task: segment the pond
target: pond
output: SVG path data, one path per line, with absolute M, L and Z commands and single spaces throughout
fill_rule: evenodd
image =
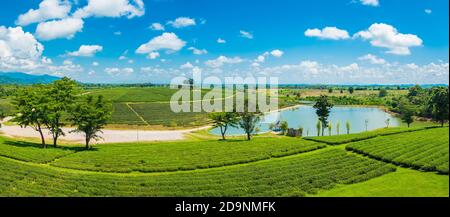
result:
M 346 122 L 350 122 L 350 133 L 366 132 L 366 121 L 367 123 L 367 130 L 371 130 L 386 127 L 386 120 L 390 118 L 389 125 L 391 127 L 400 126 L 400 120 L 397 118 L 379 108 L 371 107 L 358 107 L 336 106 L 332 108 L 329 119 L 333 126 L 332 129 L 332 135 L 337 134 L 336 129 L 337 122 L 340 122 L 340 134 L 346 134 Z M 298 107 L 265 114 L 258 125 L 260 133 L 269 132 L 270 125 L 279 121 L 277 120 L 287 121 L 290 128 L 304 127 L 303 136 L 317 136 L 316 124 L 318 119 L 314 107 L 307 105 L 303 105 Z M 228 128 L 227 135 L 241 135 L 245 133 L 241 128 Z M 220 135 L 220 129 L 216 128 L 210 131 L 211 134 Z M 325 134 L 328 135 L 328 130 L 325 130 Z

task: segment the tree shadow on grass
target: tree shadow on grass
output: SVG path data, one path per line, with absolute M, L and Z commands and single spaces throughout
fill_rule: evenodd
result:
M 42 144 L 35 143 L 22 141 L 12 141 L 8 140 L 1 142 L 4 144 L 17 147 L 28 147 L 39 148 L 44 149 L 42 145 Z M 67 150 L 74 151 L 79 152 L 77 151 L 82 151 L 87 150 L 83 147 L 71 147 L 63 146 L 53 147 L 53 145 L 49 144 L 47 144 L 47 148 L 45 149 L 54 149 Z M 92 148 L 88 150 L 97 150 L 94 148 Z

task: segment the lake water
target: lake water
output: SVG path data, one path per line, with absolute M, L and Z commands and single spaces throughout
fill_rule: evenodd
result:
M 336 135 L 336 123 L 340 121 L 340 134 L 346 134 L 346 122 L 350 121 L 350 133 L 366 132 L 366 119 L 367 121 L 367 130 L 371 130 L 386 127 L 386 120 L 390 118 L 390 122 L 389 126 L 399 126 L 400 120 L 378 108 L 364 107 L 354 107 L 336 106 L 332 108 L 329 119 L 333 126 L 332 131 L 332 135 Z M 303 136 L 317 136 L 316 124 L 318 119 L 314 107 L 307 105 L 299 107 L 270 113 L 264 116 L 258 125 L 261 133 L 268 132 L 270 131 L 269 127 L 271 123 L 275 123 L 279 120 L 288 122 L 290 128 L 304 127 Z M 243 130 L 239 128 L 229 128 L 226 135 L 238 135 L 245 134 Z M 216 135 L 220 135 L 220 129 L 212 129 L 209 133 Z M 328 135 L 328 130 L 326 129 L 324 134 Z

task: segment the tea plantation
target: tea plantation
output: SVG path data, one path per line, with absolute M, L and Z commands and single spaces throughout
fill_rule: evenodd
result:
M 37 144 L 0 137 L 0 196 L 372 196 L 448 196 L 448 127 L 431 129 L 423 129 L 411 132 L 407 129 L 395 129 L 396 134 L 386 135 L 394 129 L 376 130 L 377 136 L 342 145 L 329 145 L 319 142 L 282 136 L 257 136 L 251 142 L 234 138 L 224 142 L 207 139 L 192 141 L 116 144 L 106 144 L 98 145 L 87 151 L 79 149 L 77 145 L 64 145 L 60 148 L 41 149 Z M 414 191 L 415 186 L 421 190 Z

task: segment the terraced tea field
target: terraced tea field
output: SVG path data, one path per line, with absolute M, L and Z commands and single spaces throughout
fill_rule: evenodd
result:
M 73 172 L 20 163 L 0 158 L 0 165 L 2 173 L 0 180 L 0 195 L 5 196 L 301 196 L 314 193 L 321 189 L 328 189 L 339 183 L 349 184 L 364 181 L 396 170 L 394 167 L 388 164 L 347 154 L 342 150 L 328 150 L 304 156 L 300 155 L 233 167 L 203 170 L 192 172 L 181 172 L 164 174 L 136 175 L 122 175 Z
M 278 138 L 256 138 L 252 141 L 240 140 L 216 141 L 188 142 L 172 142 L 149 144 L 142 144 L 130 146 L 130 144 L 112 144 L 98 145 L 95 150 L 82 152 L 61 159 L 52 163 L 54 166 L 84 170 L 112 172 L 131 172 L 135 171 L 146 172 L 158 172 L 184 170 L 190 170 L 224 166 L 251 162 L 301 153 L 302 153 L 326 147 L 324 144 L 292 138 L 284 138 L 281 140 Z
M 440 128 L 394 135 L 387 138 L 380 137 L 353 143 L 347 146 L 346 149 L 369 156 L 382 161 L 391 162 L 397 165 L 428 171 L 438 171 L 447 174 L 449 173 L 449 138 L 448 127 L 444 128 Z
M 331 145 L 338 145 L 353 142 L 364 140 L 380 136 L 392 135 L 401 133 L 417 131 L 433 128 L 436 126 L 427 126 L 423 127 L 410 127 L 412 128 L 400 127 L 386 128 L 365 132 L 354 134 L 348 134 L 329 136 L 323 136 L 307 137 L 304 139 L 308 140 L 325 143 Z
M 257 136 L 251 141 L 244 141 L 236 138 L 226 141 L 205 140 L 193 141 L 117 144 L 106 144 L 98 145 L 92 150 L 86 151 L 74 145 L 66 145 L 61 148 L 41 149 L 38 144 L 18 141 L 0 137 L 0 196 L 316 196 L 367 196 L 371 194 L 379 196 L 448 196 L 448 127 L 443 128 L 427 129 L 411 132 L 396 130 L 396 134 L 379 136 L 349 143 L 345 146 L 332 146 L 319 142 L 282 136 Z M 415 170 L 400 168 L 408 160 L 415 164 Z M 374 157 L 378 152 L 390 156 L 398 156 L 391 159 Z M 422 171 L 431 168 L 439 170 L 441 174 Z M 442 175 L 445 170 L 447 164 L 447 175 Z M 385 133 L 394 131 L 388 129 L 384 129 Z M 383 134 L 383 130 L 378 130 L 378 134 Z M 417 186 L 420 190 L 412 191 Z

